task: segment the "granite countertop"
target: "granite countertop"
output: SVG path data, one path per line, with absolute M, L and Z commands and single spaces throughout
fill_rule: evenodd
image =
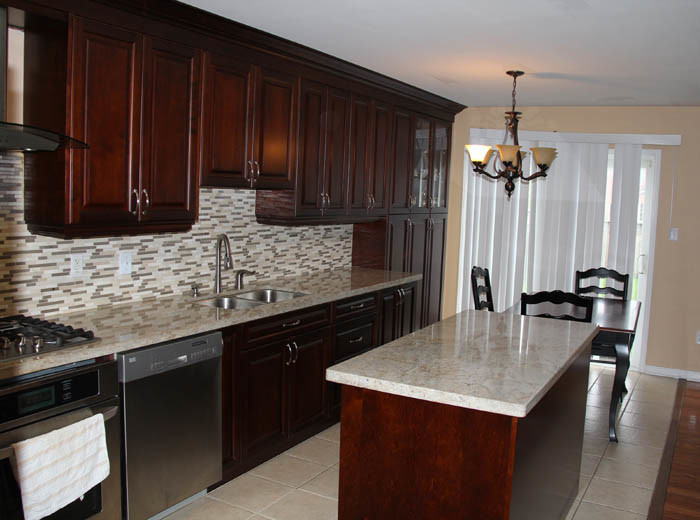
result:
M 197 299 L 182 295 L 117 305 L 50 317 L 51 320 L 94 331 L 99 340 L 88 344 L 0 363 L 0 380 L 72 363 L 78 362 L 200 333 L 221 329 L 230 326 L 388 288 L 421 279 L 423 275 L 352 267 L 292 277 L 256 281 L 240 291 L 223 289 L 222 294 L 231 294 L 259 288 L 274 288 L 304 293 L 307 295 L 283 302 L 266 304 L 249 309 L 226 310 L 209 307 L 196 302 L 215 296 L 203 294 Z
M 524 417 L 554 384 L 597 333 L 599 328 L 593 324 L 483 311 L 467 310 L 457 315 L 434 324 L 369 352 L 328 368 L 326 374 L 329 381 L 423 400 L 518 417 Z

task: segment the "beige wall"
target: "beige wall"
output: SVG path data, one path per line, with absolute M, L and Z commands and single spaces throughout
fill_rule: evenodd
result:
M 520 128 L 524 130 L 596 133 L 679 134 L 683 137 L 681 147 L 662 147 L 662 158 L 655 254 L 654 277 L 648 345 L 646 362 L 650 365 L 700 372 L 700 346 L 695 343 L 696 332 L 700 327 L 700 168 L 692 164 L 700 145 L 700 107 L 521 107 L 523 117 Z M 453 130 L 447 248 L 443 317 L 452 316 L 456 310 L 462 194 L 462 180 L 464 167 L 463 146 L 467 143 L 470 128 L 502 128 L 504 108 L 468 108 L 457 116 Z M 673 226 L 680 228 L 678 242 L 668 241 L 673 172 L 677 181 L 673 206 Z

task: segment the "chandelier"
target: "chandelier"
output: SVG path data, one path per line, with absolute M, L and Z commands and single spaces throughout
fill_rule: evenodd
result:
M 522 166 L 527 153 L 520 150 L 518 138 L 518 123 L 521 113 L 515 110 L 516 106 L 516 83 L 518 77 L 525 74 L 521 71 L 509 71 L 505 73 L 513 78 L 512 103 L 512 110 L 505 113 L 506 128 L 503 144 L 496 145 L 498 152 L 498 159 L 494 161 L 495 176 L 486 170 L 494 151 L 490 145 L 464 145 L 476 173 L 485 175 L 493 179 L 505 178 L 505 187 L 509 200 L 515 187 L 514 180 L 519 178 L 524 181 L 529 181 L 539 177 L 546 177 L 547 171 L 556 157 L 557 153 L 555 148 L 537 147 L 531 149 L 534 160 L 538 167 L 538 171 L 528 176 L 524 175 Z M 512 144 L 506 144 L 510 137 Z

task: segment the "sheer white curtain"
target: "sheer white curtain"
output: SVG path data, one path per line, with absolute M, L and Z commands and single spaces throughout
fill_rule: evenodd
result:
M 634 274 L 635 252 L 639 197 L 640 177 L 642 146 L 633 144 L 619 144 L 615 146 L 610 224 L 610 240 L 606 267 L 614 269 L 622 273 Z
M 526 183 L 518 181 L 511 199 L 506 198 L 502 180 L 497 182 L 474 173 L 467 155 L 465 159 L 463 215 L 461 293 L 460 310 L 474 308 L 470 284 L 470 268 L 475 265 L 489 268 L 491 278 L 495 310 L 502 311 L 514 304 L 519 298 L 525 282 L 528 292 L 554 289 L 573 290 L 574 270 L 598 264 L 602 254 L 602 239 L 604 219 L 608 145 L 604 144 L 520 141 L 524 149 L 534 146 L 555 146 L 559 154 L 547 177 Z M 500 140 L 485 138 L 477 128 L 470 136 L 470 143 L 496 145 Z M 525 166 L 529 174 L 534 166 L 529 160 Z
M 597 266 L 602 254 L 602 241 L 605 208 L 608 144 L 568 143 L 542 143 L 542 146 L 556 146 L 558 155 L 545 181 L 535 183 L 531 209 L 531 231 L 528 242 L 528 261 L 527 286 L 528 292 L 558 289 L 568 291 L 574 291 L 575 270 Z

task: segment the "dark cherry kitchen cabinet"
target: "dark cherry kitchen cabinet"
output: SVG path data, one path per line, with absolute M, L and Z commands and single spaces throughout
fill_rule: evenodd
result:
M 62 237 L 96 236 L 123 233 L 135 234 L 189 229 L 196 218 L 200 96 L 200 52 L 190 47 L 70 15 L 67 22 L 27 15 L 25 30 L 25 123 L 52 129 L 88 142 L 90 149 L 52 153 L 25 154 L 26 169 L 25 219 L 31 232 Z
M 412 116 L 410 112 L 401 108 L 395 108 L 393 115 L 393 133 L 391 153 L 392 157 L 389 181 L 389 213 L 395 213 L 409 212 L 411 200 L 412 157 L 413 151 Z
M 368 193 L 371 198 L 368 214 L 372 215 L 387 215 L 388 208 L 387 188 L 390 184 L 393 127 L 392 120 L 392 109 L 390 104 L 374 101 L 372 104 L 370 138 L 371 138 L 369 162 Z
M 325 370 L 328 364 L 328 355 L 330 343 L 330 328 L 326 327 L 318 331 L 294 337 L 292 341 L 292 352 L 293 356 L 287 368 L 289 373 L 289 395 L 288 406 L 289 427 L 290 435 L 300 431 L 317 421 L 324 416 L 326 410 L 325 379 Z
M 241 49 L 238 56 L 207 53 L 204 80 L 203 161 L 201 175 L 201 186 L 273 189 L 292 188 L 296 153 L 296 132 L 298 77 L 290 73 L 279 71 L 272 67 L 253 63 L 252 56 Z
M 150 222 L 183 221 L 193 223 L 196 218 L 197 193 L 198 187 L 197 178 L 199 155 L 198 137 L 201 102 L 200 95 L 201 54 L 199 50 L 173 42 L 148 37 L 146 41 L 146 54 L 144 75 L 143 152 L 140 180 L 140 198 L 137 204 L 141 221 Z
M 410 333 L 416 329 L 415 314 L 415 298 L 417 290 L 416 284 L 407 284 L 400 287 L 385 291 L 380 294 L 380 322 L 378 344 L 379 346 L 392 341 Z
M 236 355 L 236 339 L 235 328 L 230 328 L 222 331 L 223 341 L 222 365 L 222 452 L 223 466 L 227 468 L 233 467 L 241 462 L 241 454 L 240 433 L 238 429 L 239 423 L 233 419 L 239 415 L 239 405 L 243 402 L 239 400 L 239 388 L 241 387 L 234 376 L 240 372 L 237 367 L 238 359 Z
M 428 222 L 428 234 L 426 240 L 426 245 L 429 249 L 426 253 L 427 264 L 424 268 L 424 309 L 423 320 L 424 326 L 430 325 L 442 319 L 441 310 L 445 262 L 445 253 L 447 222 L 447 213 L 431 212 Z

